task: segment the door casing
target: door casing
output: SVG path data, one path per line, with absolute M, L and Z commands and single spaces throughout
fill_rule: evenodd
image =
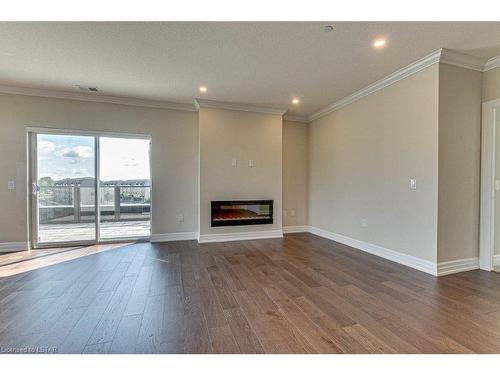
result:
M 480 269 L 489 271 L 493 270 L 494 243 L 495 213 L 495 149 L 500 146 L 495 144 L 496 128 L 496 112 L 500 110 L 500 99 L 484 102 L 482 108 L 481 141 L 481 181 L 480 214 L 480 252 L 479 257 Z

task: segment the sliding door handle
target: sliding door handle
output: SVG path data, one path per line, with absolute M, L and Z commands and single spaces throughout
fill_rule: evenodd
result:
M 32 185 L 32 193 L 33 195 L 37 195 L 40 190 L 40 189 L 39 185 L 35 182 L 33 182 Z

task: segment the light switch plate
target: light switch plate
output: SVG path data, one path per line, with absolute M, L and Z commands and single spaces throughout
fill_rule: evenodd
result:
M 495 180 L 495 190 L 500 190 L 500 180 Z
M 233 158 L 231 162 L 232 167 L 236 167 L 237 165 L 237 159 Z
M 7 186 L 9 190 L 14 190 L 15 188 L 15 181 L 11 180 L 9 181 L 8 182 L 8 186 Z
M 410 189 L 412 190 L 416 190 L 417 188 L 417 180 L 415 178 L 411 178 L 410 181 Z
M 254 167 L 254 160 L 249 160 L 249 167 Z

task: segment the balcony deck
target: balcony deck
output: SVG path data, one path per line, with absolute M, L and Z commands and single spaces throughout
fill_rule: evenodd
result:
M 90 240 L 95 240 L 95 223 L 90 222 L 88 223 L 62 223 L 40 224 L 39 231 L 39 243 L 56 242 L 64 242 Z M 133 238 L 142 237 L 146 237 L 150 235 L 150 220 L 137 220 L 135 221 L 122 221 L 116 222 L 110 221 L 101 223 L 100 232 L 101 230 L 101 239 Z

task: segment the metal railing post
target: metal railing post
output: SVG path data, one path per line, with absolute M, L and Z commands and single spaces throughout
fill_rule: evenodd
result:
M 115 186 L 114 189 L 114 208 L 115 220 L 120 220 L 120 196 L 121 190 L 120 186 Z
M 80 186 L 73 186 L 73 193 L 74 213 L 74 221 L 78 224 L 81 220 L 81 214 L 80 210 L 81 206 L 81 201 Z

